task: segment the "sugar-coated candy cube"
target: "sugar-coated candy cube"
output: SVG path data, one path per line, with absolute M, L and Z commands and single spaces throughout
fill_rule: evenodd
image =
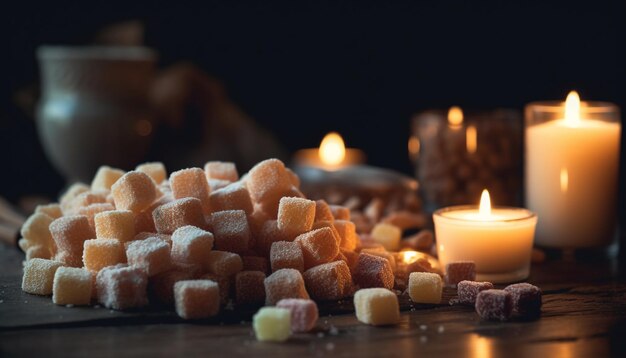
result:
M 437 273 L 419 272 L 414 272 L 409 275 L 409 283 L 408 287 L 409 295 L 412 301 L 418 303 L 422 303 L 437 304 L 441 303 L 443 284 L 442 279 Z
M 49 203 L 51 204 L 47 204 L 37 205 L 36 210 L 35 208 L 35 213 L 40 213 L 45 214 L 55 219 L 60 217 L 63 216 L 63 212 L 62 212 L 60 204 L 56 203 Z
M 126 210 L 114 210 L 112 211 L 106 211 L 95 215 L 94 220 L 96 235 L 99 238 L 111 238 L 120 240 L 121 242 L 125 242 L 133 240 L 135 233 L 135 215 L 132 211 Z
M 294 240 L 301 245 L 305 262 L 305 268 L 313 267 L 333 260 L 337 255 L 339 251 L 339 247 L 336 239 L 331 229 L 324 227 L 300 235 Z
M 53 248 L 53 239 L 49 227 L 50 225 L 55 219 L 43 213 L 34 213 L 22 224 L 21 233 L 22 237 L 29 241 L 29 245 L 41 245 L 49 248 Z
M 170 176 L 169 180 L 172 191 L 173 197 L 177 199 L 191 197 L 199 199 L 201 201 L 204 213 L 211 213 L 209 194 L 210 194 L 210 189 L 204 171 L 199 168 L 189 168 L 173 172 Z
M 253 317 L 253 326 L 256 338 L 260 341 L 266 341 L 281 342 L 285 341 L 289 338 L 291 330 L 291 313 L 289 309 L 274 307 L 262 307 Z
M 295 236 L 311 230 L 314 220 L 316 203 L 313 201 L 301 198 L 289 197 L 282 197 L 279 202 L 278 215 L 277 219 L 278 223 L 278 228 L 282 231 L 291 236 Z
M 87 305 L 90 303 L 92 295 L 92 276 L 90 272 L 81 268 L 65 267 L 59 267 L 56 271 L 53 283 L 53 294 L 52 299 L 55 304 L 60 305 Z
M 112 204 L 108 203 L 96 203 L 85 206 L 87 207 L 82 207 L 77 210 L 77 214 L 87 216 L 90 225 L 95 231 L 95 215 L 103 212 L 115 210 L 115 208 Z
M 193 226 L 185 226 L 177 229 L 171 236 L 172 245 L 171 256 L 173 261 L 190 264 L 205 264 L 209 259 L 209 255 L 213 245 L 214 239 L 213 234 Z
M 270 252 L 270 260 L 272 271 L 274 272 L 280 269 L 287 268 L 291 268 L 300 271 L 304 271 L 304 259 L 301 247 L 297 242 L 279 241 L 272 244 Z
M 518 283 L 507 286 L 503 290 L 511 294 L 513 309 L 514 314 L 522 318 L 531 319 L 539 317 L 541 313 L 542 297 L 542 292 L 538 287 L 528 283 Z
M 312 230 L 321 229 L 319 228 L 327 227 L 331 229 L 336 240 L 338 245 L 342 244 L 341 243 L 341 237 L 334 224 L 334 220 L 332 221 L 315 221 L 312 227 Z
M 390 264 L 388 260 L 384 258 L 366 253 L 360 254 L 353 272 L 353 277 L 354 283 L 363 288 L 381 287 L 389 289 L 393 288 L 394 282 L 394 275 Z
M 396 272 L 397 268 L 395 257 L 393 254 L 387 251 L 382 251 L 374 249 L 375 250 L 369 249 L 363 249 L 360 253 L 365 253 L 384 258 L 388 260 L 391 268 L 394 273 Z
M 195 198 L 183 198 L 162 205 L 156 208 L 152 213 L 154 223 L 158 233 L 171 234 L 180 227 L 189 225 L 204 228 L 206 227 L 206 222 L 202 210 L 202 206 L 200 200 Z
M 353 251 L 356 249 L 357 240 L 355 223 L 345 220 L 335 220 L 334 225 L 341 239 L 340 247 L 348 250 Z
M 356 267 L 360 254 L 357 252 L 341 249 L 340 251 L 343 255 L 343 257 L 347 260 L 345 260 L 349 267 L 351 272 L 353 272 L 355 267 Z
M 277 203 L 284 193 L 290 189 L 292 185 L 289 176 L 286 171 L 284 163 L 277 159 L 268 159 L 257 164 L 250 170 L 247 176 L 246 183 L 253 201 L 257 203 L 270 201 Z
M 194 271 L 176 268 L 160 273 L 150 279 L 150 286 L 151 290 L 161 303 L 170 304 L 174 302 L 174 286 L 176 282 L 194 279 Z
M 480 282 L 465 280 L 462 281 L 457 284 L 458 303 L 469 305 L 475 305 L 477 295 L 482 291 L 494 288 L 493 284 L 489 282 Z
M 291 314 L 291 331 L 297 333 L 302 333 L 310 331 L 314 328 L 319 317 L 318 307 L 314 300 L 306 299 L 281 299 L 276 305 L 276 307 L 288 309 Z
M 153 180 L 147 174 L 136 171 L 130 171 L 122 176 L 111 188 L 111 192 L 115 203 L 116 209 L 121 210 L 129 210 L 138 213 L 151 205 L 157 197 L 157 190 Z
M 220 302 L 219 288 L 216 282 L 209 280 L 188 280 L 176 282 L 174 286 L 175 308 L 177 313 L 181 318 L 188 319 L 199 319 L 214 316 L 219 312 Z
M 126 173 L 123 170 L 106 166 L 100 166 L 93 179 L 91 185 L 91 190 L 110 190 L 112 185 L 120 178 Z
M 155 237 L 160 239 L 167 243 L 171 248 L 172 244 L 171 236 L 172 235 L 149 232 L 141 232 L 134 237 L 133 241 L 144 240 L 150 237 Z M 128 242 L 124 243 L 125 248 L 129 247 L 127 246 L 132 242 Z
M 27 248 L 25 258 L 26 261 L 30 260 L 34 258 L 50 259 L 52 255 L 51 254 L 49 249 L 48 248 L 41 245 L 34 245 Z
M 171 266 L 170 248 L 168 244 L 162 240 L 156 237 L 151 237 L 144 240 L 138 241 L 133 241 L 129 243 L 126 249 L 127 260 L 129 265 L 144 270 L 149 277 L 168 270 Z
M 59 201 L 62 211 L 65 211 L 65 207 L 78 195 L 91 189 L 90 187 L 83 183 L 74 183 L 63 193 L 59 199 Z
M 343 261 L 335 261 L 311 268 L 304 272 L 303 276 L 307 291 L 312 298 L 318 300 L 336 300 L 345 297 L 347 292 L 351 289 L 352 279 L 348 265 Z
M 147 278 L 146 273 L 141 269 L 123 265 L 112 266 L 106 267 L 99 272 L 96 279 L 98 300 L 104 307 L 120 310 L 136 307 L 140 307 L 148 304 L 147 295 Z
M 334 221 L 334 217 L 330 208 L 330 207 L 326 201 L 322 199 L 316 201 L 315 217 L 314 221 L 316 222 L 321 221 Z
M 396 324 L 400 319 L 398 298 L 394 292 L 384 288 L 365 288 L 357 291 L 354 296 L 354 303 L 356 316 L 358 320 L 364 323 L 372 325 L 387 325 Z
M 479 292 L 476 298 L 475 309 L 476 311 L 483 320 L 504 321 L 508 320 L 512 314 L 513 306 L 512 297 L 510 293 L 506 291 L 497 289 L 490 289 Z
M 208 179 L 208 184 L 211 192 L 221 189 L 231 184 L 231 182 L 226 180 L 216 179 Z
M 231 282 L 233 281 L 233 277 L 223 276 L 224 275 L 219 275 L 212 273 L 206 273 L 208 274 L 200 275 L 199 279 L 211 280 L 217 283 L 220 291 L 220 300 L 222 304 L 227 304 L 229 301 L 231 296 L 232 286 Z
M 264 273 L 260 271 L 241 271 L 235 275 L 235 295 L 237 304 L 250 304 L 263 303 L 265 300 L 265 292 L 264 281 L 266 277 Z
M 83 259 L 84 267 L 88 270 L 97 272 L 104 268 L 104 267 L 111 266 L 126 262 L 126 258 L 125 249 L 123 243 L 116 239 L 93 239 L 84 241 Z
M 253 206 L 247 187 L 240 182 L 230 184 L 225 187 L 212 192 L 209 197 L 211 209 L 214 211 L 235 210 L 243 210 L 249 215 L 253 213 Z
M 255 208 L 251 214 L 248 214 L 248 220 L 251 231 L 254 237 L 258 237 L 260 235 L 263 225 L 271 218 L 261 210 Z
M 107 200 L 109 192 L 107 191 L 88 191 L 82 193 L 78 195 L 68 203 L 63 208 L 64 215 L 76 215 L 80 209 L 97 203 L 107 203 Z
M 50 224 L 49 228 L 57 248 L 56 260 L 62 262 L 65 266 L 82 267 L 82 254 L 84 241 L 95 238 L 96 236 L 94 231 L 89 224 L 87 216 L 67 216 L 56 219 Z
M 256 256 L 242 256 L 243 266 L 243 270 L 250 271 L 260 271 L 266 274 L 270 273 L 270 264 L 268 259 L 264 257 Z
M 163 163 L 159 162 L 149 162 L 138 165 L 135 170 L 147 174 L 156 184 L 160 184 L 166 179 L 167 175 L 166 169 Z
M 242 253 L 250 248 L 251 235 L 246 214 L 243 210 L 228 210 L 216 212 L 211 215 L 211 222 L 215 239 L 215 248 L 222 251 L 226 251 L 238 253 Z
M 239 178 L 235 163 L 230 162 L 210 161 L 205 164 L 204 168 L 207 179 L 214 179 L 225 180 L 231 182 L 236 182 Z
M 301 273 L 294 269 L 281 269 L 268 276 L 264 281 L 266 300 L 266 305 L 274 305 L 283 298 L 304 298 L 308 300 L 309 296 L 306 290 L 304 280 Z
M 269 256 L 272 244 L 279 241 L 293 241 L 294 237 L 287 236 L 284 232 L 280 231 L 278 228 L 277 220 L 269 220 L 264 223 L 258 236 L 256 237 L 255 248 L 259 253 L 264 255 Z
M 334 218 L 334 219 L 339 220 L 350 220 L 350 212 L 349 208 L 343 206 L 337 205 L 329 205 L 329 207 Z
M 451 262 L 446 265 L 446 270 L 445 277 L 446 285 L 453 287 L 457 286 L 458 283 L 464 280 L 470 281 L 474 281 L 476 276 L 475 269 L 475 263 L 472 261 L 459 261 L 455 262 Z
M 234 253 L 222 251 L 214 250 L 210 252 L 209 258 L 206 264 L 206 267 L 209 272 L 226 277 L 230 277 L 243 270 L 243 263 L 240 256 Z
M 371 233 L 371 237 L 377 242 L 383 245 L 387 251 L 398 251 L 402 233 L 401 229 L 393 225 L 384 223 L 380 223 L 375 225 Z
M 50 295 L 52 292 L 54 276 L 57 269 L 63 266 L 63 264 L 56 261 L 38 258 L 34 258 L 27 261 L 24 267 L 24 271 L 22 281 L 22 290 L 27 293 L 39 295 Z

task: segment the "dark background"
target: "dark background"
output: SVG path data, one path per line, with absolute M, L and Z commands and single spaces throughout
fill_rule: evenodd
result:
M 4 23 L 8 25 L 8 46 L 3 55 L 2 99 L 0 104 L 2 169 L 0 194 L 14 201 L 24 194 L 41 194 L 54 197 L 65 183 L 48 164 L 37 140 L 34 124 L 29 115 L 15 105 L 16 90 L 39 82 L 34 50 L 41 44 L 86 44 L 102 26 L 123 20 L 138 19 L 146 25 L 146 44 L 159 51 L 161 68 L 182 60 L 191 61 L 220 80 L 236 103 L 260 123 L 274 132 L 289 151 L 316 146 L 327 131 L 336 130 L 343 134 L 348 146 L 362 148 L 367 154 L 369 163 L 410 173 L 412 169 L 406 151 L 410 116 L 417 111 L 456 104 L 469 109 L 504 107 L 522 108 L 529 100 L 564 99 L 570 89 L 577 89 L 583 99 L 612 101 L 626 109 L 625 1 L 590 1 L 585 3 L 530 1 L 510 2 L 440 1 L 284 1 L 204 1 L 201 5 L 177 4 L 165 7 L 152 2 L 132 3 L 118 1 L 30 2 L 13 2 L 10 9 L 4 9 Z

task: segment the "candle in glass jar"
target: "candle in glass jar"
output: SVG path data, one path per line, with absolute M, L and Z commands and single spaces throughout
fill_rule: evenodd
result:
M 609 245 L 613 239 L 616 225 L 616 202 L 621 128 L 616 107 L 607 103 L 581 103 L 577 92 L 570 92 L 565 103 L 530 103 L 526 109 L 526 205 L 543 218 L 537 227 L 537 243 L 543 246 L 563 248 L 578 248 Z

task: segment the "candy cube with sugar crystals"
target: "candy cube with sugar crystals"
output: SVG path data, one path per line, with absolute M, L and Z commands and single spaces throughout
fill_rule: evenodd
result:
M 148 303 L 147 296 L 147 277 L 145 272 L 138 268 L 129 267 L 125 265 L 117 265 L 104 268 L 98 274 L 96 279 L 98 300 L 104 307 L 120 310 L 131 308 L 144 306 Z
M 387 251 L 383 251 L 367 249 L 364 249 L 360 251 L 363 253 L 369 254 L 387 259 L 389 262 L 392 272 L 396 273 L 397 267 L 395 257 L 393 254 Z
M 388 260 L 384 258 L 366 253 L 360 254 L 353 272 L 353 276 L 354 283 L 363 288 L 381 287 L 389 289 L 393 288 L 394 282 L 394 275 L 390 264 Z
M 207 214 L 211 212 L 209 195 L 210 193 L 210 189 L 204 171 L 199 168 L 189 168 L 173 172 L 170 176 L 169 180 L 172 191 L 173 197 L 177 199 L 192 197 L 200 200 L 203 208 L 203 212 Z
M 264 303 L 265 299 L 265 292 L 264 281 L 266 277 L 264 273 L 260 271 L 241 271 L 235 275 L 235 295 L 237 304 L 253 304 Z
M 76 215 L 80 209 L 97 203 L 107 203 L 107 200 L 109 193 L 108 191 L 87 191 L 78 195 L 69 202 L 63 208 L 64 215 Z
M 353 251 L 356 249 L 357 242 L 356 229 L 355 224 L 350 221 L 344 220 L 335 220 L 334 225 L 341 239 L 340 247 L 348 250 Z
M 156 275 L 150 279 L 150 286 L 151 290 L 161 303 L 170 304 L 174 302 L 174 286 L 176 282 L 194 279 L 194 272 L 189 270 L 174 269 L 166 271 Z
M 29 245 L 40 245 L 54 251 L 54 244 L 52 235 L 50 231 L 50 225 L 55 219 L 43 213 L 34 213 L 23 223 L 21 230 L 21 234 L 24 239 L 28 240 Z
M 211 221 L 215 238 L 215 248 L 222 251 L 227 251 L 237 253 L 242 253 L 250 248 L 251 234 L 246 214 L 243 210 L 228 210 L 216 212 L 211 215 Z
M 58 268 L 63 266 L 63 264 L 59 262 L 51 260 L 36 258 L 27 261 L 24 267 L 24 271 L 22 281 L 22 290 L 27 293 L 39 295 L 50 295 L 52 292 L 54 276 Z
M 349 267 L 351 272 L 352 273 L 357 264 L 360 254 L 356 252 L 343 249 L 341 249 L 340 252 L 346 260 L 345 260 Z
M 302 234 L 294 240 L 299 243 L 303 252 L 305 264 L 305 269 L 329 262 L 335 258 L 339 252 L 339 247 L 336 239 L 331 229 L 325 227 Z
M 135 235 L 135 215 L 132 211 L 126 210 L 115 210 L 111 211 L 106 211 L 95 215 L 94 219 L 96 235 L 99 238 L 108 238 L 117 239 L 123 242 L 132 241 Z
M 262 307 L 253 317 L 253 326 L 256 338 L 260 341 L 282 342 L 287 340 L 289 338 L 291 330 L 291 313 L 289 309 L 274 307 Z
M 144 240 L 138 241 L 133 241 L 129 243 L 126 249 L 126 254 L 128 262 L 130 266 L 144 270 L 149 278 L 150 277 L 162 272 L 166 271 L 171 268 L 170 246 L 162 240 L 156 237 L 151 237 Z
M 274 305 L 283 298 L 304 298 L 308 300 L 309 296 L 306 290 L 304 280 L 301 273 L 294 269 L 281 269 L 268 276 L 264 281 L 266 300 L 266 305 Z
M 154 223 L 158 233 L 171 234 L 178 228 L 189 225 L 204 228 L 206 227 L 206 222 L 204 217 L 200 200 L 195 198 L 183 198 L 162 205 L 154 209 L 152 213 Z
M 177 229 L 171 236 L 172 245 L 171 256 L 173 261 L 190 264 L 197 264 L 201 265 L 206 263 L 209 259 L 210 253 L 213 247 L 214 239 L 213 234 L 209 232 L 193 226 L 185 226 Z
M 221 189 L 231 184 L 231 182 L 226 180 L 216 179 L 208 179 L 208 184 L 211 192 Z
M 66 206 L 77 196 L 82 193 L 90 190 L 89 186 L 83 183 L 74 183 L 63 193 L 59 199 L 59 203 L 61 207 L 62 211 L 65 211 Z
M 322 221 L 334 221 L 334 217 L 330 208 L 330 207 L 326 201 L 322 199 L 318 200 L 316 200 L 315 218 L 314 219 L 315 222 Z
M 441 277 L 437 273 L 418 272 L 414 272 L 409 275 L 409 283 L 408 287 L 409 295 L 412 301 L 418 303 L 438 304 L 441 303 L 443 284 Z
M 222 275 L 218 275 L 211 273 L 206 274 L 202 275 L 198 278 L 201 279 L 211 280 L 217 283 L 220 291 L 220 300 L 222 304 L 227 304 L 229 301 L 231 296 L 233 277 L 224 276 Z
M 88 270 L 97 272 L 104 268 L 104 267 L 111 266 L 126 262 L 126 257 L 124 245 L 123 243 L 116 239 L 93 239 L 84 241 L 83 259 L 84 267 Z
M 159 162 L 149 162 L 138 165 L 135 170 L 146 174 L 157 184 L 162 183 L 167 177 L 167 172 L 165 167 L 163 163 Z
M 536 286 L 526 283 L 518 283 L 507 286 L 503 289 L 510 294 L 512 299 L 513 313 L 521 318 L 532 319 L 539 317 L 541 315 L 542 297 L 542 291 Z
M 96 234 L 89 224 L 88 220 L 86 216 L 67 216 L 54 220 L 49 227 L 57 249 L 56 260 L 62 262 L 65 266 L 82 267 L 82 256 L 84 241 L 95 238 Z
M 329 205 L 329 207 L 333 216 L 335 220 L 350 220 L 350 210 L 346 207 L 338 205 Z
M 253 205 L 248 190 L 244 184 L 236 182 L 238 183 L 232 183 L 225 187 L 212 192 L 209 197 L 210 201 L 211 209 L 216 212 L 218 211 L 233 210 L 244 210 L 248 216 L 253 213 Z
M 270 273 L 270 263 L 268 259 L 264 257 L 256 256 L 242 256 L 243 266 L 243 270 L 248 271 L 260 271 L 266 274 Z
M 272 244 L 270 252 L 270 260 L 272 272 L 285 268 L 291 268 L 300 271 L 304 271 L 304 259 L 301 247 L 297 242 L 279 241 Z
M 156 200 L 147 208 L 140 212 L 135 214 L 135 232 L 157 232 L 157 230 L 154 219 L 153 215 L 153 211 L 157 208 L 163 205 L 170 203 L 175 199 L 169 194 L 164 194 Z
M 268 202 L 278 202 L 282 194 L 290 190 L 292 184 L 283 162 L 277 159 L 268 159 L 257 164 L 250 170 L 247 176 L 246 183 L 252 199 L 255 203 Z
M 81 268 L 65 267 L 59 267 L 56 271 L 53 283 L 53 294 L 52 299 L 54 304 L 61 305 L 86 305 L 90 304 L 92 293 L 92 276 L 90 272 Z
M 371 237 L 377 242 L 383 245 L 387 251 L 398 251 L 402 233 L 401 229 L 391 224 L 380 223 L 375 225 L 371 233 Z
M 291 331 L 297 333 L 302 333 L 311 331 L 315 326 L 319 317 L 318 307 L 314 300 L 306 299 L 282 299 L 276 305 L 276 307 L 288 309 L 291 314 Z
M 50 259 L 53 256 L 48 248 L 41 245 L 32 245 L 34 246 L 29 246 L 26 251 L 25 260 L 28 261 L 33 259 L 34 258 Z
M 227 277 L 230 277 L 243 270 L 243 263 L 240 256 L 234 253 L 222 251 L 214 250 L 210 252 L 209 258 L 205 266 L 207 270 L 211 273 Z
M 174 288 L 175 308 L 177 313 L 181 318 L 188 319 L 198 319 L 211 317 L 218 314 L 220 306 L 220 297 L 218 284 L 210 280 L 188 280 L 186 281 L 180 281 L 175 283 Z
M 167 243 L 171 248 L 172 244 L 171 235 L 155 233 L 151 232 L 143 232 L 136 234 L 133 240 L 133 241 L 137 241 L 144 240 L 151 237 L 155 237 L 160 239 Z M 126 242 L 125 241 L 124 246 L 126 249 L 131 242 Z
M 91 186 L 91 190 L 110 190 L 113 184 L 126 173 L 123 170 L 106 166 L 101 166 L 96 173 L 92 181 Z
M 350 271 L 347 265 L 344 261 L 335 261 L 311 268 L 304 272 L 303 276 L 307 291 L 312 298 L 318 300 L 337 300 L 343 298 L 346 294 L 352 283 Z
M 354 303 L 357 319 L 363 323 L 377 326 L 380 325 L 389 325 L 396 324 L 400 319 L 398 298 L 394 292 L 384 288 L 365 288 L 357 291 L 354 296 Z
M 341 245 L 341 237 L 334 224 L 334 220 L 332 221 L 315 221 L 312 227 L 312 230 L 316 230 L 321 228 L 326 227 L 330 228 L 336 240 L 338 245 Z
M 40 213 L 45 214 L 55 219 L 60 217 L 64 215 L 63 214 L 60 204 L 56 203 L 49 203 L 51 204 L 47 204 L 37 205 L 37 206 L 35 210 L 35 213 Z
M 278 228 L 290 236 L 295 236 L 311 230 L 314 221 L 316 202 L 309 200 L 300 198 L 288 197 L 284 197 L 279 200 L 278 217 Z
M 153 180 L 147 174 L 136 171 L 130 171 L 124 175 L 112 185 L 111 192 L 117 210 L 129 210 L 138 213 L 151 205 L 157 198 L 157 189 Z
M 254 237 L 258 237 L 260 235 L 263 225 L 271 218 L 261 210 L 255 208 L 252 213 L 248 214 L 248 220 L 251 231 Z
M 451 262 L 446 265 L 446 272 L 445 277 L 446 285 L 454 287 L 460 282 L 464 280 L 470 281 L 474 281 L 476 276 L 475 268 L 476 266 L 473 261 L 458 261 L 456 262 Z
M 90 225 L 94 230 L 96 229 L 95 224 L 95 216 L 100 213 L 115 210 L 115 208 L 112 204 L 108 203 L 95 203 L 87 206 L 79 208 L 77 212 L 78 215 L 82 215 L 87 216 Z
M 464 280 L 459 282 L 457 286 L 458 302 L 462 304 L 469 305 L 475 305 L 477 296 L 480 292 L 485 290 L 494 288 L 493 284 L 489 282 L 480 282 Z
M 278 225 L 277 220 L 269 220 L 264 223 L 258 236 L 256 237 L 255 248 L 259 253 L 265 256 L 269 256 L 272 244 L 279 241 L 293 241 L 294 237 L 287 236 L 287 235 L 278 229 Z
M 476 311 L 483 320 L 500 321 L 506 321 L 512 316 L 513 304 L 512 295 L 507 291 L 495 289 L 487 289 L 477 294 L 475 306 Z
M 239 178 L 235 163 L 230 162 L 210 161 L 205 164 L 204 169 L 207 179 L 216 179 L 225 180 L 231 182 L 236 182 Z

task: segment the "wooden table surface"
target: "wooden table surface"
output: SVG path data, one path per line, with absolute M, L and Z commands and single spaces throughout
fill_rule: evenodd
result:
M 256 342 L 250 323 L 251 310 L 244 312 L 228 312 L 219 319 L 199 322 L 186 322 L 179 319 L 172 312 L 156 307 L 128 312 L 120 312 L 91 307 L 68 308 L 52 305 L 50 298 L 27 295 L 20 290 L 22 254 L 14 249 L 0 245 L 0 261 L 4 267 L 0 274 L 0 356 L 58 356 L 63 357 L 134 356 L 273 356 L 394 356 L 511 357 L 522 356 L 545 357 L 583 357 L 626 356 L 626 280 L 616 260 L 600 260 L 595 262 L 553 261 L 533 266 L 529 281 L 541 287 L 544 293 L 542 318 L 533 322 L 482 323 L 472 308 L 445 304 L 435 306 L 423 305 L 411 307 L 406 297 L 400 297 L 403 310 L 399 325 L 388 327 L 372 327 L 359 323 L 351 312 L 350 302 L 323 305 L 318 327 L 313 333 L 296 335 L 284 344 Z M 454 296 L 454 289 L 445 292 L 446 299 Z

